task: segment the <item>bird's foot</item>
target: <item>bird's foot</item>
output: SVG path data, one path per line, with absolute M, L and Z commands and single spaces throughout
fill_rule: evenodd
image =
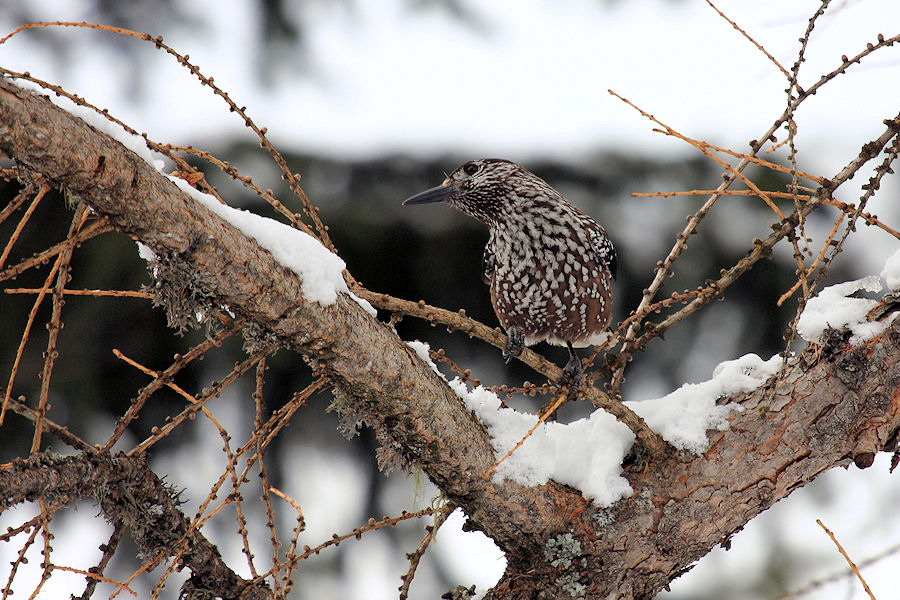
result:
M 502 352 L 502 356 L 505 362 L 509 363 L 511 359 L 520 355 L 525 346 L 524 339 L 524 334 L 520 328 L 516 326 L 512 326 L 507 331 L 507 335 L 508 337 L 505 349 Z
M 583 369 L 581 360 L 570 346 L 570 359 L 564 368 L 562 377 L 559 382 L 559 387 L 568 387 L 567 395 L 569 399 L 574 399 L 577 395 L 583 379 Z

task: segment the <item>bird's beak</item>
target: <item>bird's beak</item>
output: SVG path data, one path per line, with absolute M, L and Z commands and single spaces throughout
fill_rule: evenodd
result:
M 421 204 L 434 203 L 443 201 L 459 191 L 457 187 L 451 183 L 449 177 L 440 185 L 417 194 L 405 200 L 402 205 Z

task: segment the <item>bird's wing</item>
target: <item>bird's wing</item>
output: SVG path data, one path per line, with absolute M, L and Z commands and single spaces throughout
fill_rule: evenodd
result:
M 486 285 L 490 285 L 495 268 L 495 258 L 491 242 L 490 240 L 485 247 L 482 263 L 482 280 Z
M 609 238 L 601 226 L 591 227 L 591 246 L 597 258 L 601 261 L 606 264 L 613 279 L 616 279 L 617 269 L 617 254 L 614 246 Z

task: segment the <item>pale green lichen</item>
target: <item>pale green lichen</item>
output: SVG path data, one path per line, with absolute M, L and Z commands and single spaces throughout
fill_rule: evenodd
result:
M 605 527 L 613 523 L 615 519 L 615 516 L 611 508 L 606 508 L 594 513 L 592 518 L 598 527 Z
M 582 549 L 580 541 L 575 538 L 571 533 L 564 533 L 556 536 L 548 540 L 544 549 L 544 556 L 551 566 L 556 567 L 569 568 L 572 563 L 572 559 L 580 554 Z
M 573 598 L 578 598 L 583 597 L 586 591 L 586 586 L 578 581 L 578 574 L 575 572 L 570 572 L 556 580 L 563 591 Z

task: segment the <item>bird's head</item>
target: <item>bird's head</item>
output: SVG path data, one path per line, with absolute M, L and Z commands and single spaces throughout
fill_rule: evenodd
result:
M 425 204 L 443 202 L 489 225 L 493 224 L 502 219 L 505 214 L 519 198 L 518 189 L 523 185 L 534 184 L 533 180 L 544 185 L 542 181 L 522 167 L 507 160 L 487 158 L 467 162 L 455 169 L 440 185 L 417 194 L 404 201 L 403 205 Z

